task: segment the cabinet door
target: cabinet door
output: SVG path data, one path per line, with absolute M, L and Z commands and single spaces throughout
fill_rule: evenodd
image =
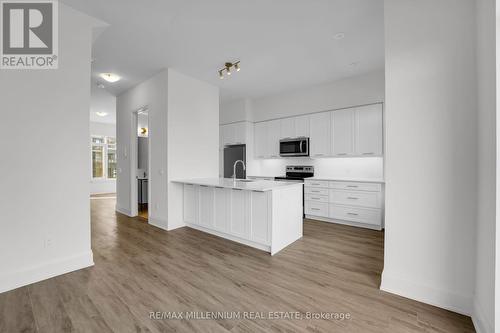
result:
M 383 123 L 382 106 L 379 104 L 367 106 L 358 108 L 357 107 L 355 120 L 356 146 L 356 154 L 363 156 L 381 156 L 383 153 Z
M 332 148 L 334 156 L 350 156 L 354 154 L 354 129 L 355 109 L 345 109 L 347 110 L 336 111 L 332 112 L 332 130 L 333 144 Z
M 268 149 L 268 157 L 273 158 L 278 158 L 279 156 L 279 144 L 281 132 L 281 124 L 280 120 L 272 120 L 274 121 L 269 121 L 267 126 L 268 142 L 267 141 Z
M 247 210 L 247 191 L 239 190 L 231 190 L 231 210 L 230 229 L 230 233 L 235 236 L 246 239 L 250 238 L 249 237 L 248 213 Z
M 222 188 L 215 188 L 214 193 L 214 226 L 216 230 L 227 233 L 229 230 L 229 217 L 228 219 L 229 214 L 228 210 L 230 206 L 230 197 L 229 199 L 230 190 Z
M 280 125 L 281 131 L 280 138 L 291 138 L 295 137 L 295 118 L 287 118 L 280 120 Z
M 185 184 L 184 187 L 183 204 L 183 208 L 184 222 L 192 224 L 198 224 L 198 187 L 194 185 Z
M 309 116 L 301 116 L 293 118 L 295 119 L 295 136 L 298 137 L 309 137 L 310 135 L 310 121 Z
M 251 229 L 251 240 L 265 245 L 269 245 L 270 241 L 270 235 L 269 212 L 269 204 L 268 196 L 270 192 L 255 192 L 250 192 L 251 200 L 251 221 L 250 225 Z
M 222 136 L 223 145 L 230 145 L 234 143 L 234 127 L 230 124 L 226 125 L 221 126 Z
M 246 142 L 246 123 L 244 122 L 239 122 L 241 123 L 236 123 L 230 125 L 233 127 L 233 144 L 245 144 Z
M 268 156 L 267 149 L 268 151 L 267 142 L 267 123 L 265 122 L 259 122 L 261 123 L 256 123 L 254 127 L 254 140 L 255 148 L 254 146 L 255 157 L 258 158 L 265 158 Z
M 205 227 L 213 227 L 214 200 L 214 188 L 205 186 L 199 186 L 199 215 L 198 219 L 199 223 L 198 224 Z
M 322 113 L 314 114 L 310 116 L 310 153 L 311 157 L 318 157 L 327 156 L 331 154 L 331 114 L 328 112 Z

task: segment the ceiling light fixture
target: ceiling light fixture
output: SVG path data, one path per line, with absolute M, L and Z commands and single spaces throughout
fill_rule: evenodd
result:
M 334 36 L 334 39 L 339 40 L 343 39 L 344 37 L 345 39 L 345 33 L 341 32 L 338 33 L 337 32 Z
M 97 83 L 97 87 L 101 89 L 104 89 L 105 87 L 105 85 L 101 83 Z
M 111 73 L 102 73 L 101 72 L 100 77 L 108 82 L 113 83 L 118 81 L 122 78 L 121 77 L 115 74 Z
M 240 65 L 240 61 L 238 61 L 233 63 L 229 62 L 226 62 L 223 68 L 218 71 L 219 77 L 220 79 L 224 79 L 224 72 L 226 72 L 226 75 L 230 76 L 232 73 L 231 69 L 234 68 L 236 72 L 239 72 L 241 70 Z
M 108 115 L 108 113 L 104 112 L 96 112 L 96 115 L 100 117 L 104 117 Z

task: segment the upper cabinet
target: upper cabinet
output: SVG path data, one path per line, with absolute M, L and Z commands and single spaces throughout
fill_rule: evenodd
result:
M 280 138 L 283 139 L 288 138 L 305 137 L 309 137 L 310 130 L 309 127 L 310 127 L 309 116 L 301 116 L 289 118 L 285 118 L 280 120 L 280 129 L 281 133 Z
M 357 108 L 355 112 L 355 147 L 356 155 L 361 156 L 383 156 L 383 116 L 382 107 L 379 103 L 374 105 L 371 105 Z
M 232 145 L 246 144 L 247 138 L 247 122 L 240 122 L 234 123 L 220 126 L 220 128 L 223 146 Z
M 332 155 L 339 157 L 346 157 L 355 155 L 354 148 L 354 140 L 355 112 L 351 109 L 341 110 L 332 112 Z
M 320 157 L 329 156 L 331 153 L 331 113 L 327 112 L 310 115 L 310 153 L 311 157 Z
M 310 137 L 310 158 L 333 157 L 360 157 L 383 156 L 383 112 L 382 103 L 360 107 L 328 112 L 321 112 L 313 114 L 255 123 L 253 139 L 255 158 L 279 158 L 279 141 L 286 138 L 305 137 Z M 238 135 L 245 137 L 245 128 L 232 127 L 231 129 L 223 128 L 222 133 L 224 145 L 241 143 Z

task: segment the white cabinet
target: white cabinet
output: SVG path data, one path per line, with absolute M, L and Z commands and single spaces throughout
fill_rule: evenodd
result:
M 184 204 L 183 213 L 185 222 L 193 224 L 198 224 L 198 186 L 188 184 L 184 184 Z
M 288 138 L 305 137 L 309 137 L 310 130 L 309 129 L 309 116 L 299 116 L 297 117 L 285 118 L 281 120 L 281 133 L 280 138 Z
M 310 135 L 310 116 L 306 115 L 307 116 L 303 116 L 295 117 L 295 136 L 298 137 L 309 137 Z
M 281 124 L 280 120 L 275 120 L 267 122 L 267 133 L 268 157 L 271 158 L 278 158 L 279 156 L 279 144 L 281 132 Z
M 237 123 L 229 124 L 221 126 L 220 130 L 222 138 L 222 145 L 225 146 L 230 145 L 245 144 L 247 140 L 246 141 L 247 135 L 247 122 L 239 122 Z
M 284 138 L 291 138 L 295 137 L 295 119 L 293 118 L 286 118 L 281 120 L 281 133 L 280 137 L 283 139 Z
M 229 216 L 230 214 L 228 202 L 230 202 L 230 189 L 220 188 L 218 187 L 214 189 L 214 229 L 223 232 L 229 232 Z
M 247 208 L 247 191 L 233 189 L 231 192 L 231 204 L 230 233 L 235 236 L 245 239 L 249 239 L 249 222 Z
M 382 107 L 379 103 L 374 105 L 371 105 L 357 108 L 355 116 L 355 134 L 356 132 L 355 148 L 356 154 L 360 156 L 381 156 L 383 153 L 383 116 Z
M 269 213 L 270 209 L 269 204 L 269 198 L 270 192 L 257 192 L 254 191 L 250 192 L 251 212 L 251 222 L 250 239 L 256 242 L 267 245 L 270 243 L 270 226 Z
M 354 136 L 355 114 L 354 110 L 350 109 L 346 109 L 332 112 L 332 148 L 333 156 L 339 157 L 346 156 L 350 156 L 354 155 Z
M 310 116 L 310 153 L 311 157 L 318 157 L 329 156 L 331 153 L 331 115 L 328 111 L 324 113 L 320 113 L 314 114 Z
M 382 184 L 378 183 L 347 182 L 341 181 L 314 180 L 305 180 L 305 209 L 306 217 L 320 220 L 328 222 L 345 224 L 374 229 L 381 230 L 383 223 L 383 191 Z
M 254 147 L 255 157 L 259 159 L 265 158 L 268 157 L 267 134 L 267 122 L 259 122 L 261 123 L 256 123 L 254 127 Z
M 213 227 L 214 209 L 214 188 L 206 186 L 199 186 L 199 209 L 198 224 L 204 227 Z

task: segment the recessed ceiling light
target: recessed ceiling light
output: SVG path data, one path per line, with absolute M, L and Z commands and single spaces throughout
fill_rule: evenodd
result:
M 108 115 L 108 113 L 104 112 L 96 112 L 96 115 L 100 117 L 104 117 Z
M 345 39 L 345 33 L 341 32 L 338 33 L 337 32 L 334 36 L 334 39 L 339 40 L 343 39 L 344 37 Z
M 102 78 L 108 82 L 113 83 L 118 81 L 122 78 L 121 77 L 115 74 L 111 73 L 101 73 L 100 76 Z

